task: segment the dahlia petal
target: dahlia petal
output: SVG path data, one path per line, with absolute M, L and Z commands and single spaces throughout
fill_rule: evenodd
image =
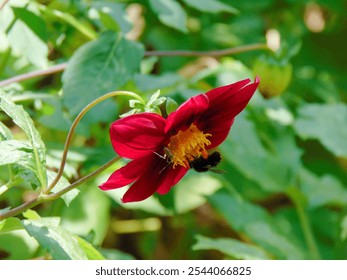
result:
M 229 119 L 217 124 L 219 125 L 213 128 L 214 129 L 206 130 L 212 135 L 209 139 L 211 143 L 207 148 L 208 149 L 212 149 L 220 145 L 228 136 L 232 125 L 234 121 L 234 119 L 229 120 Z
M 136 159 L 153 153 L 153 151 L 157 150 L 165 138 L 164 130 L 166 123 L 165 119 L 158 114 L 150 113 L 141 113 L 139 114 L 135 114 L 118 120 L 111 124 L 110 131 L 111 142 L 115 151 L 122 157 L 133 159 Z
M 238 115 L 246 106 L 256 90 L 260 81 L 257 80 L 253 83 L 252 83 L 240 88 L 239 86 L 244 85 L 245 79 L 243 83 L 237 82 L 238 87 L 233 86 L 236 84 L 231 85 L 230 89 L 225 91 L 221 95 L 219 91 L 217 94 L 205 93 L 208 95 L 210 102 L 210 106 L 206 112 L 207 118 L 213 118 L 211 122 L 226 119 L 231 119 Z
M 151 163 L 152 158 L 153 159 L 152 155 L 136 159 L 130 162 L 126 165 L 112 173 L 108 180 L 98 187 L 102 190 L 110 190 L 122 187 L 127 185 L 131 183 L 140 177 Z
M 186 173 L 187 173 L 188 169 L 180 166 L 174 169 L 172 168 L 168 168 L 168 171 L 166 172 L 166 176 L 163 182 L 162 182 L 157 190 L 158 193 L 161 194 L 165 194 L 170 191 L 171 188 L 179 182 Z
M 211 145 L 207 148 L 211 149 L 217 146 L 224 141 L 226 137 L 227 137 L 234 119 L 246 106 L 256 90 L 260 79 L 256 78 L 255 82 L 245 86 L 250 80 L 244 80 L 231 85 L 229 89 L 226 88 L 229 86 L 224 86 L 223 94 L 220 93 L 223 91 L 211 91 L 205 94 L 210 98 L 210 105 L 204 114 L 204 117 L 199 120 L 198 127 L 206 133 L 212 134 L 211 139 Z
M 227 85 L 215 88 L 205 93 L 209 98 L 210 99 L 215 100 L 213 99 L 218 99 L 223 98 L 223 96 L 229 92 L 236 92 L 248 84 L 252 80 L 248 79 L 244 79 L 244 80 L 239 81 L 232 84 Z
M 124 195 L 122 199 L 123 203 L 140 201 L 144 200 L 154 194 L 164 181 L 167 173 L 167 169 L 171 167 L 167 165 L 167 161 L 155 155 L 155 156 L 151 162 L 147 167 L 140 177 L 133 183 Z
M 165 133 L 169 132 L 176 133 L 180 130 L 184 130 L 184 129 L 189 127 L 192 123 L 196 122 L 202 114 L 208 108 L 209 104 L 208 97 L 204 94 L 200 94 L 189 99 L 184 103 L 175 111 L 171 113 L 168 117 L 166 121 Z

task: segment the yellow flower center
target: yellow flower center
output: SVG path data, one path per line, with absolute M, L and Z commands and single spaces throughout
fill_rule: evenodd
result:
M 212 143 L 206 138 L 212 136 L 211 134 L 201 132 L 193 123 L 188 129 L 184 131 L 180 130 L 177 134 L 171 137 L 166 151 L 167 155 L 172 163 L 174 168 L 178 165 L 188 168 L 190 168 L 190 162 L 196 158 L 201 156 L 204 158 L 208 158 L 208 152 L 204 148 Z

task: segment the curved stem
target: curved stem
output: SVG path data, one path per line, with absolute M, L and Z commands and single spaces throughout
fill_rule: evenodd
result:
M 122 95 L 129 96 L 137 99 L 141 102 L 144 103 L 143 99 L 138 95 L 132 92 L 124 91 L 115 91 L 106 94 L 96 99 L 87 105 L 77 116 L 72 124 L 65 142 L 62 158 L 61 163 L 59 169 L 55 178 L 48 187 L 44 190 L 43 189 L 43 194 L 49 194 L 49 193 L 58 182 L 61 177 L 62 176 L 66 161 L 68 151 L 72 138 L 73 135 L 77 125 L 83 116 L 93 107 L 104 100 L 111 97 Z
M 188 51 L 184 50 L 170 51 L 146 51 L 144 56 L 172 57 L 170 56 L 186 56 L 184 57 L 193 56 L 212 56 L 217 57 L 236 54 L 250 51 L 259 50 L 264 50 L 268 49 L 267 44 L 256 43 L 258 44 L 253 44 L 237 47 L 219 50 L 203 51 Z M 65 70 L 68 64 L 63 62 L 62 64 L 58 64 L 47 69 L 43 70 L 39 70 L 20 75 L 1 81 L 0 82 L 0 87 L 16 82 L 20 82 L 29 79 L 52 74 L 63 71 Z
M 18 215 L 22 213 L 28 209 L 32 208 L 44 202 L 50 201 L 54 200 L 58 198 L 62 195 L 75 188 L 81 184 L 85 182 L 91 178 L 99 174 L 105 170 L 120 159 L 120 157 L 116 157 L 86 176 L 81 178 L 67 187 L 56 193 L 51 194 L 47 195 L 42 194 L 37 196 L 37 197 L 23 204 L 4 213 L 0 213 L 0 221 L 10 217 Z

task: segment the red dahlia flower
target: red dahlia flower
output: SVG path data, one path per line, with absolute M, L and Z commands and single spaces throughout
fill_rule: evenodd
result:
M 166 118 L 154 113 L 141 113 L 128 116 L 113 122 L 110 128 L 110 136 L 113 147 L 119 156 L 132 159 L 127 165 L 115 171 L 106 182 L 99 187 L 103 190 L 109 190 L 119 188 L 133 183 L 122 198 L 123 203 L 143 200 L 156 193 L 165 194 L 182 178 L 197 160 L 203 161 L 209 158 L 209 150 L 214 149 L 224 141 L 228 134 L 235 117 L 245 108 L 258 86 L 259 81 L 257 77 L 253 84 L 249 79 L 244 80 L 225 86 L 213 89 L 204 94 L 197 95 L 188 100 Z M 212 165 L 216 165 L 221 160 L 217 158 Z

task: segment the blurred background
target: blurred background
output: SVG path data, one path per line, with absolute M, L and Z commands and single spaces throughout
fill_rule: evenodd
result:
M 247 1 L 205 0 L 88 1 L 60 0 L 31 1 L 27 0 L 0 0 L 0 86 L 15 104 L 22 105 L 33 121 L 46 148 L 44 156 L 48 170 L 54 175 L 59 166 L 66 136 L 74 118 L 89 102 L 109 91 L 118 90 L 133 91 L 147 100 L 158 90 L 168 99 L 161 109 L 175 107 L 194 95 L 246 78 L 260 77 L 261 84 L 245 111 L 237 117 L 227 140 L 219 147 L 223 160 L 218 167 L 223 174 L 191 172 L 165 196 L 156 195 L 142 202 L 126 204 L 119 202 L 126 188 L 103 193 L 98 187 L 115 170 L 129 161 L 122 159 L 98 176 L 83 184 L 66 198 L 39 205 L 34 209 L 39 216 L 55 223 L 42 222 L 56 242 L 53 246 L 41 232 L 33 230 L 36 225 L 29 214 L 0 225 L 0 259 L 36 259 L 83 258 L 72 253 L 59 254 L 56 249 L 77 240 L 84 253 L 90 245 L 95 256 L 111 259 L 347 259 L 347 79 L 347 28 L 346 19 L 347 0 L 296 1 L 252 0 Z M 63 187 L 92 172 L 116 155 L 110 144 L 108 129 L 112 122 L 131 109 L 127 98 L 107 99 L 87 113 L 78 126 L 64 173 Z M 34 172 L 21 161 L 14 163 L 2 156 L 0 163 L 0 207 L 1 213 L 30 199 L 40 192 L 40 185 Z M 14 139 L 26 142 L 27 136 L 6 113 L 0 112 L 0 140 Z M 174 50 L 203 51 L 207 53 L 188 56 L 174 55 Z M 216 56 L 208 51 L 228 49 L 224 55 Z M 25 75 L 36 71 L 32 78 Z

